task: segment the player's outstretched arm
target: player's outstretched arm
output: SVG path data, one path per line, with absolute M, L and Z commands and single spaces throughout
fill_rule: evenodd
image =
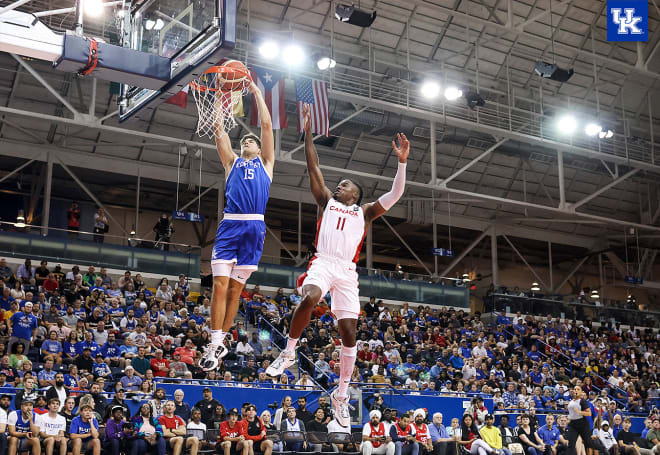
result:
M 370 222 L 381 216 L 397 202 L 403 194 L 405 188 L 406 174 L 406 166 L 407 160 L 410 150 L 410 144 L 404 133 L 399 133 L 397 135 L 398 147 L 395 141 L 392 141 L 393 149 L 399 160 L 397 172 L 393 182 L 392 188 L 388 193 L 384 194 L 375 202 L 363 205 L 366 221 Z
M 221 160 L 226 176 L 228 175 L 237 157 L 232 148 L 231 142 L 227 133 L 223 127 L 223 116 L 222 118 L 217 119 L 214 125 L 214 129 L 216 145 L 220 160 Z M 221 91 L 216 92 L 214 103 L 216 104 L 215 109 L 223 115 L 220 105 L 223 101 Z
M 305 134 L 305 154 L 310 181 L 311 190 L 314 197 L 320 207 L 325 207 L 332 194 L 325 184 L 323 176 L 320 169 L 318 157 L 313 141 L 313 137 L 311 123 L 311 112 L 309 104 L 303 104 L 303 126 Z
M 261 93 L 261 92 L 255 83 L 251 82 L 249 89 L 255 98 L 260 119 L 261 129 L 261 157 L 265 165 L 270 176 L 272 177 L 275 158 L 274 153 L 274 138 L 271 115 Z

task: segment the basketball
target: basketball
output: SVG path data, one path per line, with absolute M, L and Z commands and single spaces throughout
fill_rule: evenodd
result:
M 242 90 L 243 85 L 249 77 L 249 72 L 246 66 L 242 62 L 235 60 L 229 60 L 221 65 L 221 69 L 228 69 L 225 71 L 220 71 L 220 78 L 221 90 L 226 91 Z

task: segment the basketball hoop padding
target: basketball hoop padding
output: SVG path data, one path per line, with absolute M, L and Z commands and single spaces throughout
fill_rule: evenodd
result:
M 98 79 L 133 85 L 147 89 L 154 90 L 162 88 L 170 79 L 170 59 L 153 54 L 122 47 L 105 43 L 98 41 L 96 48 L 96 65 L 93 70 L 94 77 Z M 67 72 L 76 73 L 89 67 L 90 61 L 90 39 L 67 33 L 64 37 L 63 52 L 54 65 L 56 69 Z

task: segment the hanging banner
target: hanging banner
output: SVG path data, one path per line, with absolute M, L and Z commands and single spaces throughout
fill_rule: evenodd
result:
M 440 248 L 432 248 L 431 251 L 432 255 L 448 257 L 453 257 L 454 255 L 454 250 L 450 249 Z
M 193 222 L 202 223 L 204 219 L 203 215 L 191 212 L 177 211 L 173 211 L 172 216 L 173 220 L 181 220 Z

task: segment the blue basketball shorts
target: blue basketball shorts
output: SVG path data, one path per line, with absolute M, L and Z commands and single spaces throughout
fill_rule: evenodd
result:
M 246 269 L 250 268 L 256 270 L 262 254 L 263 250 L 266 228 L 265 222 L 261 220 L 235 220 L 223 219 L 219 224 L 215 240 L 212 254 L 211 263 L 235 263 L 235 265 Z

